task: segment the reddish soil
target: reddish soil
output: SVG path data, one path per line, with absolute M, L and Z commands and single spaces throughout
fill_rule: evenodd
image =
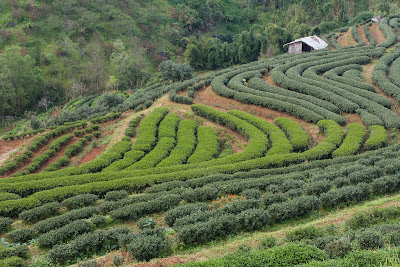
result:
M 364 125 L 365 126 L 366 126 L 363 122 L 361 118 L 358 114 L 354 113 L 344 113 L 344 112 L 341 114 L 346 121 L 347 125 L 349 123 L 359 123 Z
M 3 178 L 9 176 L 22 170 L 31 163 L 34 158 L 39 155 L 46 151 L 49 147 L 52 142 L 56 139 L 62 136 L 60 135 L 61 136 L 54 137 L 48 140 L 48 142 L 37 150 L 33 154 L 27 161 L 23 162 L 16 168 L 2 176 L 0 176 L 0 178 Z M 22 154 L 25 150 L 22 150 L 18 155 Z M 40 135 L 36 135 L 35 137 L 39 136 Z M 69 133 L 64 133 L 67 134 Z M 17 156 L 16 154 L 15 157 Z
M 102 154 L 103 150 L 107 147 L 107 145 L 103 145 L 92 149 L 92 150 L 85 154 L 85 155 L 82 159 L 81 158 L 77 164 L 77 166 L 78 166 L 91 161 L 97 157 L 98 155 Z M 71 158 L 71 162 L 73 162 L 77 160 L 76 158 Z
M 361 25 L 357 27 L 357 31 L 358 35 L 362 38 L 366 45 L 370 44 L 369 43 L 369 42 L 365 34 L 364 29 L 364 25 Z
M 69 142 L 62 146 L 60 151 L 59 151 L 52 157 L 39 169 L 34 173 L 39 173 L 45 170 L 50 164 L 55 162 L 57 161 L 59 157 L 64 156 L 64 153 L 68 146 L 73 144 L 77 142 L 78 140 L 79 139 L 75 137 L 71 139 L 70 142 Z
M 386 40 L 386 39 L 383 33 L 379 27 L 379 24 L 375 23 L 374 23 L 370 26 L 369 31 L 371 35 L 372 35 L 376 42 L 376 44 L 378 44 Z
M 19 147 L 26 143 L 28 143 L 31 141 L 32 137 L 27 137 L 29 138 L 23 138 L 16 140 L 10 141 L 6 141 L 2 139 L 0 139 L 0 165 L 9 158 L 10 154 L 18 150 Z M 12 157 L 14 158 L 18 155 L 16 155 Z M 16 153 L 18 154 L 22 154 L 22 152 L 20 153 Z
M 337 40 L 337 41 L 342 47 L 353 46 L 357 45 L 357 43 L 354 39 L 351 33 L 351 28 L 349 28 L 349 30 L 345 33 L 341 34 Z

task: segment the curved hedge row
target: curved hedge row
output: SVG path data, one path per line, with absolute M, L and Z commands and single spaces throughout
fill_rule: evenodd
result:
M 179 117 L 177 114 L 173 113 L 170 113 L 165 116 L 165 117 L 161 122 L 159 126 L 158 134 L 158 138 L 160 139 L 164 137 L 174 138 L 175 139 L 178 126 L 179 122 Z
M 363 109 L 359 109 L 355 111 L 359 114 L 362 120 L 367 126 L 374 125 L 384 125 L 384 122 L 379 118 L 373 114 L 372 114 L 367 111 Z
M 256 77 L 252 77 L 249 81 L 250 87 L 257 90 L 262 91 L 278 94 L 282 96 L 295 98 L 303 100 L 308 102 L 314 105 L 321 107 L 318 111 L 323 113 L 327 110 L 333 113 L 339 113 L 340 111 L 337 106 L 334 105 L 329 102 L 320 99 L 309 95 L 302 94 L 297 92 L 284 89 L 283 88 L 270 85 L 260 78 Z
M 358 105 L 349 100 L 330 91 L 325 89 L 325 84 L 322 85 L 322 88 L 318 86 L 312 85 L 315 83 L 311 79 L 302 77 L 299 72 L 295 70 L 299 65 L 293 63 L 289 63 L 273 69 L 271 72 L 274 82 L 283 87 L 292 90 L 319 98 L 332 103 L 337 106 L 344 111 L 351 112 L 357 109 Z M 290 66 L 285 76 L 285 73 L 282 71 L 288 68 L 284 65 Z M 294 68 L 290 68 L 293 64 L 296 67 Z
M 365 143 L 365 147 L 368 151 L 369 150 L 380 148 L 386 145 L 388 141 L 388 139 L 387 132 L 383 126 L 377 125 L 373 125 L 369 127 L 369 137 L 366 141 Z
M 363 79 L 361 77 L 361 72 L 360 70 L 352 69 L 350 70 L 348 70 L 343 73 L 342 76 L 343 77 L 351 79 L 358 81 L 361 81 L 362 83 Z M 376 91 L 374 87 L 374 92 Z
M 244 171 L 250 171 L 248 175 L 255 176 L 251 170 L 263 168 L 274 168 L 302 162 L 306 160 L 305 153 L 299 154 L 295 153 L 283 155 L 277 155 L 260 158 L 237 163 L 223 165 L 172 173 L 165 173 L 169 168 L 159 168 L 160 174 L 145 175 L 144 173 L 134 177 L 130 173 L 127 179 L 124 175 L 129 174 L 123 172 L 113 175 L 113 173 L 105 173 L 106 177 L 114 180 L 96 182 L 85 179 L 85 183 L 92 182 L 89 184 L 78 184 L 67 186 L 41 191 L 27 198 L 0 202 L 0 215 L 11 216 L 16 216 L 20 211 L 35 207 L 40 206 L 41 201 L 48 202 L 56 200 L 61 200 L 76 195 L 86 193 L 93 193 L 99 195 L 105 195 L 108 191 L 117 190 L 127 190 L 131 192 L 138 191 L 147 185 L 174 180 L 187 180 L 193 178 L 200 177 L 214 173 L 234 173 Z M 330 165 L 335 162 L 344 163 L 373 156 L 377 153 L 381 154 L 383 150 L 378 150 L 375 152 L 371 152 L 360 155 L 348 157 L 341 157 L 334 160 L 316 161 L 313 163 L 297 165 L 293 167 L 270 170 L 256 171 L 265 174 L 286 173 L 290 170 L 305 170 L 311 167 L 315 168 L 317 167 Z M 66 178 L 53 178 L 59 183 Z M 152 169 L 152 174 L 158 169 Z M 396 146 L 390 149 L 399 148 Z M 316 153 L 315 158 L 319 157 Z M 47 180 L 46 183 L 53 180 Z
M 132 138 L 136 136 L 136 129 L 139 124 L 140 123 L 144 116 L 144 114 L 140 114 L 140 115 L 136 117 L 129 122 L 128 126 L 125 130 L 125 135 Z
M 174 147 L 176 142 L 175 138 L 167 137 L 162 137 L 158 142 L 154 149 L 152 150 L 140 160 L 128 167 L 126 170 L 145 169 L 151 168 L 155 166 L 168 156 L 170 152 Z
M 225 97 L 231 97 L 246 104 L 254 104 L 285 112 L 297 117 L 299 117 L 311 122 L 315 122 L 323 118 L 322 116 L 304 106 L 313 105 L 305 101 L 295 98 L 281 96 L 278 94 L 260 91 L 249 88 L 240 83 L 240 79 L 236 79 L 229 83 L 229 84 L 234 90 L 225 86 L 223 77 L 216 77 L 211 84 L 213 89 L 216 93 Z M 236 76 L 240 77 L 244 75 L 250 75 L 250 78 L 254 76 L 255 72 L 250 72 Z
M 382 18 L 379 23 L 379 26 L 385 36 L 386 40 L 383 42 L 377 45 L 377 47 L 383 47 L 388 48 L 397 42 L 397 37 L 395 33 L 392 28 L 388 25 L 389 21 L 389 18 L 387 17 L 384 18 Z
M 0 168 L 0 175 L 1 175 L 14 169 L 19 166 L 20 163 L 25 161 L 30 158 L 33 154 L 33 152 L 37 151 L 40 147 L 48 142 L 51 138 L 56 137 L 69 131 L 76 128 L 82 127 L 86 127 L 87 123 L 86 121 L 77 121 L 79 122 L 72 123 L 65 126 L 60 126 L 50 131 L 44 133 L 40 136 L 34 139 L 32 143 L 28 146 L 26 151 L 24 153 L 8 163 L 4 166 Z
M 64 243 L 80 235 L 93 231 L 93 226 L 91 223 L 84 220 L 78 220 L 70 223 L 59 228 L 48 232 L 42 235 L 37 238 L 37 243 L 40 248 L 51 248 L 60 243 Z
M 2 136 L 2 139 L 6 141 L 9 140 L 13 140 L 18 139 L 24 137 L 36 135 L 36 134 L 41 133 L 45 131 L 45 129 L 41 128 L 43 129 L 32 130 L 21 133 L 15 134 L 6 134 Z
M 332 153 L 333 158 L 334 157 L 355 155 L 360 149 L 365 139 L 366 132 L 364 126 L 360 124 L 356 123 L 352 123 L 347 125 L 347 127 L 348 133 L 340 147 Z
M 345 137 L 345 132 L 338 124 L 333 121 L 327 120 L 322 120 L 318 122 L 319 128 L 325 133 L 326 137 L 321 143 L 311 149 L 304 152 L 303 154 L 306 158 L 311 160 L 327 158 L 342 142 L 344 135 Z
M 172 166 L 185 163 L 189 157 L 195 149 L 196 145 L 196 135 L 197 123 L 192 120 L 182 120 L 179 125 L 177 133 L 177 144 L 175 148 L 171 151 L 170 155 L 159 163 L 156 167 L 163 167 Z
M 69 160 L 72 156 L 76 155 L 80 152 L 82 151 L 84 145 L 88 142 L 87 138 L 81 138 L 76 142 L 68 146 L 65 151 L 63 156 L 57 159 L 57 161 L 50 164 L 45 170 L 46 171 L 55 171 L 59 169 L 64 166 L 66 166 L 69 164 Z
M 127 168 L 135 163 L 145 156 L 145 152 L 141 151 L 137 150 L 139 151 L 129 151 L 125 154 L 123 159 L 115 161 L 107 167 L 102 170 L 102 172 L 107 172 L 120 171 Z
M 376 44 L 376 42 L 374 38 L 371 34 L 369 30 L 369 28 L 372 24 L 372 22 L 370 22 L 364 25 L 364 31 L 366 36 L 368 40 L 370 45 L 375 46 Z
M 290 142 L 287 138 L 284 132 L 276 126 L 261 119 L 242 111 L 236 110 L 231 110 L 229 113 L 250 123 L 265 133 L 270 141 L 270 148 L 265 155 L 285 154 L 290 153 L 293 149 L 293 148 Z
M 309 146 L 309 138 L 308 133 L 301 128 L 297 123 L 287 118 L 282 117 L 274 119 L 274 123 L 284 131 L 293 147 L 293 150 L 296 152 L 307 150 Z
M 357 31 L 357 29 L 358 25 L 354 25 L 356 26 L 351 27 L 351 32 L 352 36 L 357 43 L 357 46 L 364 46 L 365 44 L 364 40 L 360 37 Z
M 138 132 L 138 136 L 134 145 L 133 150 L 139 150 L 145 152 L 145 153 L 151 150 L 156 143 L 157 139 L 157 130 L 159 125 L 162 120 L 168 113 L 168 108 L 161 107 L 157 108 L 140 122 L 137 132 Z
M 376 92 L 375 88 L 371 85 L 367 83 L 363 82 L 362 77 L 361 79 L 360 74 L 363 69 L 362 65 L 356 64 L 350 64 L 348 65 L 340 66 L 332 69 L 324 73 L 324 77 L 329 78 L 329 79 L 355 87 L 369 91 L 374 92 Z M 353 76 L 348 76 L 352 73 L 354 73 L 354 71 L 357 71 L 357 74 Z M 375 96 L 379 96 L 381 95 L 377 95 Z
M 204 105 L 199 104 L 195 104 L 191 106 L 191 108 L 195 114 L 204 117 L 217 123 L 228 127 L 234 131 L 236 131 L 244 135 L 248 140 L 248 144 L 242 152 L 238 153 L 222 158 L 213 160 L 195 165 L 193 166 L 200 167 L 205 167 L 219 164 L 223 164 L 237 162 L 260 157 L 264 154 L 268 147 L 268 140 L 265 134 L 254 126 L 241 119 L 230 114 L 213 109 Z
M 370 92 L 356 88 L 351 89 L 351 88 L 347 86 L 341 85 L 341 87 L 346 88 L 346 90 L 339 88 L 340 84 L 334 84 L 338 82 L 336 82 L 317 75 L 317 72 L 321 72 L 328 69 L 333 66 L 338 62 L 320 65 L 316 62 L 315 62 L 313 67 L 307 69 L 304 73 L 304 75 L 310 77 L 309 82 L 310 83 L 315 85 L 319 84 L 319 86 L 327 88 L 349 99 L 362 108 L 373 114 L 377 116 L 384 121 L 386 127 L 391 128 L 400 128 L 400 118 L 393 112 L 381 105 L 383 104 L 387 105 L 392 104 L 387 99 Z M 355 60 L 364 60 L 363 57 L 360 57 Z M 368 99 L 375 99 L 376 103 Z M 348 61 L 353 61 L 353 59 L 349 59 Z M 365 60 L 369 59 L 365 56 Z M 357 94 L 355 93 L 359 90 Z M 331 85 L 327 85 L 330 83 Z
M 375 66 L 372 74 L 372 78 L 373 82 L 379 86 L 385 93 L 395 97 L 398 102 L 400 99 L 400 88 L 394 84 L 388 79 L 386 75 L 389 71 L 389 67 L 388 66 L 400 56 L 400 50 L 394 50 L 392 52 L 381 57 L 377 64 Z
M 89 121 L 92 123 L 101 123 L 106 122 L 112 120 L 114 120 L 121 117 L 122 113 L 120 112 L 116 112 L 114 113 L 110 113 L 106 115 L 94 118 Z
M 389 76 L 390 81 L 398 87 L 400 87 L 400 74 L 399 76 L 400 70 L 400 55 L 398 58 L 393 61 L 390 67 Z
M 216 131 L 209 127 L 201 126 L 197 128 L 197 145 L 192 155 L 188 158 L 187 163 L 197 163 L 207 161 L 213 159 L 219 152 L 220 145 L 219 141 L 220 141 Z
M 37 170 L 53 156 L 57 153 L 56 152 L 60 150 L 62 146 L 63 145 L 67 143 L 73 138 L 73 134 L 68 134 L 58 138 L 51 143 L 48 150 L 47 150 L 43 153 L 37 156 L 32 160 L 31 164 L 27 166 L 24 170 L 16 174 L 17 175 L 22 175 L 31 173 Z
M 339 109 L 335 106 L 328 102 L 311 96 L 284 89 L 277 87 L 271 86 L 261 79 L 256 77 L 250 79 L 250 83 L 251 87 L 257 90 L 269 92 L 273 92 L 282 96 L 282 102 L 289 97 L 297 98 L 297 103 L 301 103 L 301 107 L 307 107 L 308 110 L 312 111 L 302 115 L 302 116 L 296 114 L 302 111 L 300 110 L 292 115 L 303 118 L 309 113 L 310 113 L 310 117 L 308 120 L 310 122 L 312 117 L 317 121 L 322 118 L 331 119 L 336 121 L 341 124 L 345 123 L 343 119 L 340 115 L 333 113 L 335 112 L 339 113 Z M 321 116 L 314 116 L 314 113 L 319 115 Z

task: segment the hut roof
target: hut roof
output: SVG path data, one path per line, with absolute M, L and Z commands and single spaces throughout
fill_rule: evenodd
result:
M 324 49 L 324 48 L 328 47 L 328 44 L 317 36 L 311 36 L 307 37 L 304 37 L 291 42 L 284 45 L 285 46 L 295 43 L 299 42 L 303 42 L 307 44 L 309 46 L 316 50 Z
M 380 14 L 379 16 L 375 17 L 371 19 L 374 23 L 376 23 L 380 22 L 381 18 Z

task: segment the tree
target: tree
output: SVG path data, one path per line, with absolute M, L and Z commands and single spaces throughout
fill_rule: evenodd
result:
M 204 64 L 201 52 L 197 45 L 195 43 L 191 43 L 187 45 L 187 48 L 184 54 L 185 58 L 185 59 L 193 68 L 198 69 L 203 69 L 204 65 Z
M 21 56 L 21 48 L 17 46 L 12 46 L 5 49 L 3 53 L 0 54 L 0 118 L 3 120 L 5 116 L 17 116 L 22 114 L 25 110 L 30 109 L 35 105 L 41 92 L 43 91 L 45 83 L 38 67 L 35 67 L 35 61 L 29 56 Z
M 169 61 L 165 61 L 160 64 L 159 69 L 161 77 L 164 81 L 170 81 L 174 82 L 178 81 L 182 81 L 193 78 L 193 68 L 187 63 L 182 64 L 178 63 L 172 63 L 174 62 L 167 60 Z
M 111 56 L 111 62 L 113 74 L 119 81 L 121 86 L 125 88 L 129 88 L 141 86 L 144 84 L 149 77 L 149 73 L 146 71 L 146 65 L 144 61 L 142 48 L 133 42 L 131 49 L 127 50 L 121 40 L 117 40 L 114 44 L 114 50 Z
M 250 32 L 244 31 L 239 36 L 238 43 L 239 41 L 238 53 L 239 63 L 243 64 L 248 62 L 257 60 L 260 53 L 261 45 L 261 44 L 258 38 Z
M 268 49 L 267 53 L 274 55 L 280 53 L 284 51 L 283 46 L 285 43 L 289 42 L 291 38 L 289 33 L 284 29 L 274 24 L 268 23 L 265 27 L 265 36 L 267 40 L 268 44 Z

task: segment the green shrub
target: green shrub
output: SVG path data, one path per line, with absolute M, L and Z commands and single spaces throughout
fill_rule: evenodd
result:
M 14 256 L 3 260 L 0 260 L 0 265 L 6 267 L 26 267 L 25 260 L 19 257 Z
M 177 133 L 177 144 L 168 157 L 167 157 L 158 164 L 157 167 L 164 167 L 176 165 L 185 163 L 194 150 L 196 145 L 196 133 L 197 123 L 192 120 L 182 120 L 179 125 Z
M 6 238 L 16 243 L 24 243 L 32 239 L 32 238 L 34 234 L 34 230 L 30 228 L 25 228 L 17 230 L 11 232 L 6 235 Z
M 361 148 L 362 144 L 364 141 L 366 132 L 364 126 L 360 124 L 356 123 L 351 123 L 353 124 L 348 124 L 347 127 L 348 133 L 343 142 L 337 150 L 333 151 L 332 156 L 334 157 L 343 156 L 347 156 L 356 154 Z
M 81 194 L 83 195 L 78 195 L 64 200 L 61 204 L 63 207 L 67 207 L 69 210 L 78 208 L 94 204 L 99 198 L 98 197 L 98 196 L 91 194 Z
M 0 217 L 0 233 L 3 233 L 8 231 L 13 221 L 11 218 L 4 217 Z
M 118 267 L 122 265 L 123 265 L 123 264 L 125 260 L 124 256 L 120 255 L 115 255 L 113 258 L 113 262 L 114 266 Z
M 251 231 L 260 229 L 265 226 L 269 224 L 271 220 L 267 211 L 262 209 L 247 209 L 249 210 L 245 210 L 238 214 L 238 218 L 240 225 L 244 230 Z
M 262 193 L 259 189 L 254 188 L 252 189 L 247 189 L 243 191 L 242 191 L 241 195 L 246 197 L 246 199 L 258 199 L 260 198 Z
M 165 239 L 157 236 L 152 236 L 140 235 L 134 239 L 134 242 L 130 243 L 127 248 L 130 253 L 133 257 L 139 261 L 150 261 L 151 259 L 159 257 L 169 252 L 170 248 L 169 242 Z
M 280 203 L 271 204 L 267 209 L 272 219 L 277 222 L 284 221 L 284 220 L 297 218 L 305 215 L 311 212 L 313 208 L 317 210 L 319 206 L 319 202 L 318 198 L 310 196 L 300 196 L 288 201 Z
M 366 230 L 359 233 L 356 237 L 356 241 L 357 239 L 360 248 L 363 249 L 368 249 L 375 250 L 383 247 L 384 245 L 383 239 L 381 235 L 375 231 L 371 230 Z
M 324 234 L 322 230 L 321 229 L 310 226 L 311 227 L 306 227 L 297 229 L 292 231 L 286 232 L 286 240 L 290 242 L 299 241 L 301 241 L 307 239 L 314 239 L 320 237 L 322 237 Z
M 52 231 L 52 230 L 60 228 L 76 220 L 85 219 L 92 217 L 94 215 L 99 213 L 99 209 L 95 207 L 86 207 L 81 209 L 73 210 L 71 211 L 58 216 L 46 219 L 35 224 L 33 228 L 34 230 L 39 232 L 40 233 L 46 233 Z
M 122 199 L 127 198 L 129 194 L 126 190 L 122 190 L 118 191 L 113 191 L 107 192 L 107 194 L 105 196 L 105 200 L 108 201 L 116 201 Z
M 274 119 L 274 123 L 284 131 L 293 147 L 293 150 L 296 152 L 307 150 L 309 145 L 309 138 L 308 133 L 301 128 L 297 123 L 287 118 L 282 117 Z
M 12 193 L 2 192 L 0 196 L 0 201 L 11 200 L 19 199 L 20 197 L 19 195 Z
M 105 216 L 99 215 L 95 215 L 89 219 L 93 224 L 99 227 L 99 226 L 103 226 L 106 223 L 107 219 Z
M 56 244 L 63 243 L 71 239 L 75 238 L 75 237 L 84 233 L 90 232 L 94 229 L 92 223 L 85 220 L 77 220 L 63 226 L 61 228 L 50 231 L 39 236 L 37 239 L 38 246 L 42 248 L 50 248 L 56 245 Z
M 180 205 L 168 211 L 164 214 L 164 218 L 166 222 L 169 226 L 173 226 L 175 222 L 177 219 L 195 212 L 208 210 L 208 205 L 205 203 L 194 203 L 192 204 L 186 204 Z
M 61 205 L 57 202 L 52 202 L 43 205 L 39 207 L 24 211 L 19 214 L 19 218 L 25 222 L 28 223 L 33 223 L 39 220 L 44 219 L 50 217 L 54 215 L 58 212 L 61 207 Z
M 334 240 L 333 241 L 327 244 L 325 250 L 331 258 L 344 257 L 347 253 L 351 251 L 352 249 L 350 241 L 346 238 L 342 238 Z
M 76 130 L 72 133 L 77 137 L 82 137 L 85 133 L 85 131 L 83 130 Z
M 261 250 L 265 250 L 269 248 L 271 248 L 277 245 L 278 241 L 277 239 L 272 236 L 268 236 L 267 238 L 261 240 L 258 246 L 259 249 Z
M 92 133 L 95 138 L 99 138 L 101 136 L 101 132 L 99 131 L 93 131 L 93 133 Z
M 369 127 L 369 137 L 366 141 L 365 144 L 365 148 L 368 150 L 376 149 L 382 147 L 386 145 L 388 141 L 388 138 L 387 133 L 384 127 L 379 125 L 373 125 Z

